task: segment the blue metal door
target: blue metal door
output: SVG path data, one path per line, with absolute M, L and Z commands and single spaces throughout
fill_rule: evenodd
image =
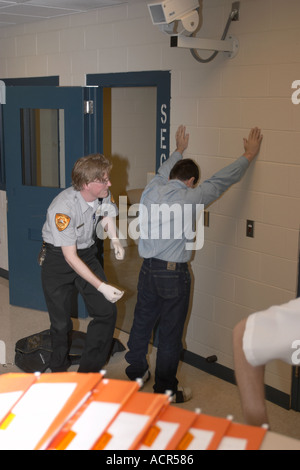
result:
M 70 185 L 72 168 L 75 161 L 85 154 L 102 150 L 97 148 L 100 136 L 95 131 L 95 122 L 85 110 L 85 103 L 90 103 L 88 94 L 93 93 L 92 89 L 77 87 L 6 87 L 6 103 L 3 107 L 4 135 L 4 147 L 6 170 L 6 185 L 8 205 L 8 239 L 10 304 L 17 306 L 46 311 L 40 276 L 40 269 L 37 258 L 42 242 L 41 232 L 48 206 L 54 197 L 65 187 Z M 48 154 L 58 154 L 54 164 L 49 162 Z M 56 138 L 47 136 L 50 129 Z M 41 151 L 40 143 L 41 139 L 45 142 Z M 46 116 L 42 122 L 41 115 Z M 56 151 L 51 147 L 56 146 Z

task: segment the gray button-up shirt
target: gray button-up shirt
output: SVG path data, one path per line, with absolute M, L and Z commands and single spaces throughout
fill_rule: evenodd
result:
M 186 228 L 184 219 L 185 207 L 192 207 L 193 217 L 190 217 L 190 222 L 195 223 L 196 204 L 207 206 L 215 200 L 233 184 L 240 180 L 248 168 L 249 163 L 246 157 L 242 156 L 233 163 L 224 168 L 195 188 L 188 188 L 180 179 L 169 180 L 170 171 L 177 161 L 183 158 L 179 152 L 174 152 L 171 156 L 160 168 L 157 174 L 147 186 L 142 195 L 140 203 L 140 226 L 139 255 L 144 258 L 155 258 L 172 262 L 186 262 L 191 259 L 192 251 L 186 249 L 191 240 L 185 236 L 194 232 L 192 227 Z M 169 212 L 171 220 L 163 222 L 162 212 L 164 203 L 168 207 L 164 214 Z M 165 229 L 165 236 L 161 236 L 168 223 L 171 230 L 169 238 Z M 181 215 L 182 219 L 176 227 L 176 214 Z M 158 215 L 158 206 L 161 211 Z M 152 210 L 155 205 L 157 210 Z M 180 223 L 182 228 L 180 233 Z
M 103 199 L 102 203 L 97 200 L 90 204 L 86 202 L 79 191 L 75 190 L 71 187 L 61 192 L 53 201 L 48 208 L 46 220 L 42 230 L 42 235 L 44 241 L 57 247 L 68 246 L 77 246 L 77 249 L 83 249 L 91 247 L 95 241 L 95 229 L 100 217 L 110 216 L 111 217 L 116 217 L 118 212 L 116 205 L 111 202 L 111 195 Z

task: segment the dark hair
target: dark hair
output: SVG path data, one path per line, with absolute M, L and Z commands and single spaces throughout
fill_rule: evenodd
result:
M 112 166 L 111 162 L 107 160 L 105 156 L 101 154 L 91 154 L 87 156 L 82 157 L 75 162 L 72 173 L 72 184 L 75 190 L 79 191 L 82 190 L 84 185 L 97 180 L 102 181 L 110 173 Z
M 194 185 L 198 182 L 200 177 L 200 173 L 198 165 L 191 159 L 182 159 L 175 164 L 170 173 L 169 179 L 170 177 L 171 181 L 173 179 L 177 179 L 181 181 L 186 181 L 193 177 L 194 177 Z

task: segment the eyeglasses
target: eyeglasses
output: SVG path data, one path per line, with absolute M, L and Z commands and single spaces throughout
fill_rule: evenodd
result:
M 95 183 L 100 184 L 109 185 L 107 184 L 111 181 L 110 180 L 109 178 L 104 178 L 106 179 L 92 181 L 91 183 Z
M 106 179 L 102 179 L 100 182 L 103 184 L 107 184 L 106 185 L 110 182 L 110 179 L 108 178 L 104 178 Z

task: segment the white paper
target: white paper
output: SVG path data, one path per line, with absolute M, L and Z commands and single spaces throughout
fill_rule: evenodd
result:
M 114 437 L 110 440 L 104 450 L 128 450 L 138 435 L 144 428 L 144 427 L 149 420 L 149 416 L 137 414 L 135 413 L 121 412 L 116 418 L 108 430 L 108 433 Z
M 74 383 L 54 383 L 48 384 L 42 383 L 32 385 L 30 388 L 12 410 L 14 417 L 8 427 L 4 430 L 0 430 L 0 450 L 33 450 L 70 397 L 78 384 Z
M 99 402 L 95 401 L 90 404 L 84 411 L 77 421 L 73 424 L 72 430 L 76 435 L 72 442 L 68 445 L 67 450 L 87 450 L 91 449 L 119 410 L 121 405 L 118 403 Z
M 193 435 L 193 439 L 189 445 L 186 450 L 206 450 L 215 434 L 215 432 L 213 431 L 202 430 L 194 428 L 189 429 L 189 433 Z
M 6 415 L 11 409 L 23 394 L 23 391 L 16 391 L 12 392 L 0 393 L 0 422 L 4 419 Z
M 245 439 L 230 437 L 224 437 L 221 442 L 218 448 L 218 450 L 246 450 L 247 442 L 247 440 Z

